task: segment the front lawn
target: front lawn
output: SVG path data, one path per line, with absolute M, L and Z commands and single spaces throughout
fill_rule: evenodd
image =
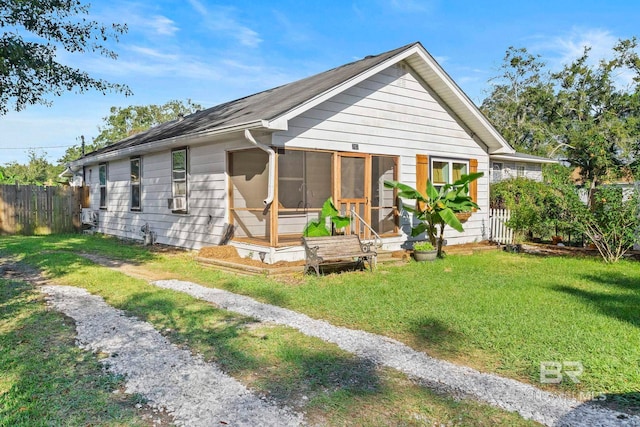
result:
M 607 394 L 609 403 L 613 401 L 630 410 L 638 406 L 640 385 L 640 265 L 636 262 L 623 262 L 608 266 L 597 259 L 530 256 L 493 252 L 469 256 L 454 256 L 432 263 L 411 263 L 397 267 L 382 267 L 377 272 L 347 273 L 322 277 L 308 276 L 296 284 L 281 283 L 261 277 L 243 278 L 199 268 L 190 254 L 152 254 L 142 248 L 99 237 L 74 236 L 39 238 L 2 238 L 0 247 L 23 256 L 57 276 L 69 275 L 69 266 L 63 263 L 53 265 L 41 251 L 95 251 L 109 256 L 133 259 L 147 268 L 172 276 L 253 296 L 263 301 L 294 309 L 339 325 L 362 329 L 396 338 L 431 355 L 524 381 L 577 398 Z M 540 384 L 540 362 L 579 362 L 584 369 L 576 385 L 565 375 L 561 384 Z
M 92 252 L 111 257 L 127 259 L 142 266 L 154 268 L 160 276 L 163 270 L 178 270 L 167 274 L 176 276 L 187 271 L 214 277 L 232 287 L 245 282 L 228 275 L 206 273 L 198 269 L 187 254 L 155 254 L 138 247 L 101 237 L 66 236 L 62 237 L 0 237 L 0 256 L 8 251 L 24 262 L 39 268 L 60 284 L 79 286 L 103 297 L 107 303 L 151 324 L 174 343 L 202 355 L 205 360 L 215 362 L 226 372 L 263 396 L 303 412 L 307 421 L 313 425 L 371 426 L 382 425 L 424 425 L 531 426 L 537 424 L 489 405 L 468 400 L 459 401 L 420 386 L 399 372 L 377 366 L 316 338 L 308 337 L 291 328 L 255 322 L 250 318 L 225 311 L 183 293 L 157 288 L 144 281 L 98 265 L 78 255 L 79 252 Z M 105 418 L 96 423 L 104 425 L 119 425 L 118 414 L 105 413 Z M 44 424 L 66 424 L 65 418 L 55 411 Z M 23 399 L 30 402 L 39 399 L 39 391 L 27 389 L 22 393 Z M 29 371 L 30 362 L 23 360 L 15 360 L 16 371 Z M 35 342 L 26 342 L 24 352 L 40 351 Z M 0 398 L 0 415 L 21 405 L 19 401 L 3 409 Z M 64 400 L 65 404 L 76 410 L 77 402 Z M 27 331 L 39 330 L 32 320 Z M 10 322 L 6 333 L 14 333 L 14 325 Z M 91 394 L 85 400 L 100 405 Z M 93 358 L 77 349 L 78 357 Z M 17 425 L 29 425 L 30 417 Z M 81 388 L 67 392 L 83 393 Z
M 151 420 L 143 420 L 135 405 L 143 401 L 134 396 L 117 392 L 122 385 L 122 379 L 111 375 L 105 375 L 96 355 L 84 352 L 75 345 L 75 332 L 72 322 L 61 314 L 47 309 L 43 297 L 28 283 L 14 279 L 9 280 L 0 278 L 0 364 L 2 372 L 0 379 L 0 426 L 44 426 L 61 425 L 144 426 L 151 425 Z

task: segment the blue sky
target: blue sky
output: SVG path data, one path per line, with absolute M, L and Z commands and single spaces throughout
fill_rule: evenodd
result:
M 46 152 L 48 161 L 54 162 L 62 156 L 66 146 L 78 144 L 80 134 L 89 141 L 98 134 L 98 127 L 112 106 L 160 104 L 172 99 L 190 99 L 208 107 L 311 75 L 369 55 L 383 52 L 419 40 L 476 104 L 480 104 L 489 87 L 488 79 L 495 76 L 508 46 L 526 47 L 530 52 L 541 55 L 551 68 L 557 69 L 580 54 L 584 45 L 592 46 L 592 57 L 606 57 L 617 39 L 640 35 L 640 2 L 632 0 L 604 1 L 496 1 L 392 0 L 254 1 L 164 0 L 112 1 L 92 0 L 91 17 L 100 21 L 126 23 L 130 29 L 113 48 L 120 57 L 115 61 L 95 55 L 72 55 L 60 51 L 60 60 L 90 72 L 93 76 L 129 85 L 135 95 L 128 97 L 119 94 L 71 93 L 53 99 L 53 107 L 35 106 L 0 117 L 0 165 L 11 161 L 26 162 L 28 148 L 36 148 L 38 153 Z

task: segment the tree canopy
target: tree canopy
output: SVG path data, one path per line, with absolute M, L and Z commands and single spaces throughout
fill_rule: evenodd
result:
M 193 102 L 188 98 L 186 101 L 171 100 L 161 105 L 134 105 L 123 108 L 119 107 L 111 107 L 109 115 L 103 118 L 103 125 L 98 126 L 100 133 L 91 143 L 87 143 L 85 147 L 85 154 L 114 143 L 137 133 L 142 132 L 152 127 L 187 115 L 203 109 L 202 105 Z M 82 156 L 81 146 L 75 145 L 66 150 L 65 154 L 59 161 L 64 163 L 78 159 Z
M 203 108 L 200 104 L 194 103 L 188 98 L 185 102 L 177 100 L 171 100 L 162 105 L 150 104 L 152 105 L 145 105 L 129 106 L 124 108 L 116 107 L 111 107 L 109 116 L 103 118 L 104 126 L 99 126 L 100 134 L 94 139 L 94 143 L 98 145 L 108 145 L 155 126 L 190 114 Z
M 58 174 L 62 173 L 63 167 L 53 165 L 46 160 L 46 153 L 38 153 L 33 150 L 29 150 L 29 162 L 25 164 L 20 164 L 16 162 L 10 162 L 0 167 L 0 184 L 16 184 L 55 185 L 58 180 Z
M 0 116 L 11 110 L 21 111 L 29 105 L 37 104 L 50 105 L 49 95 L 60 95 L 67 91 L 84 92 L 93 88 L 103 93 L 110 91 L 130 93 L 129 88 L 124 85 L 94 78 L 84 71 L 59 62 L 57 52 L 59 48 L 71 53 L 81 53 L 94 52 L 106 57 L 116 59 L 116 53 L 105 45 L 110 40 L 115 40 L 128 29 L 125 25 L 116 24 L 106 25 L 87 18 L 89 14 L 89 5 L 77 0 L 3 0 L 0 4 L 0 27 L 3 31 L 0 35 Z
M 604 180 L 618 178 L 640 170 L 638 159 L 640 152 L 640 61 L 637 51 L 637 40 L 633 39 L 621 40 L 613 47 L 613 59 L 601 60 L 595 66 L 590 59 L 590 48 L 585 48 L 581 56 L 557 72 L 549 71 L 545 63 L 525 49 L 508 48 L 499 76 L 494 78 L 491 92 L 480 108 L 514 148 L 523 152 L 542 155 L 554 155 L 577 167 L 583 179 L 594 187 Z M 627 84 L 621 80 L 621 76 L 627 76 Z

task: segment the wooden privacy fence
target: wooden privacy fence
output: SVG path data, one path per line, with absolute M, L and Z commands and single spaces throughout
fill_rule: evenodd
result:
M 13 234 L 32 235 L 66 233 L 80 230 L 81 226 L 80 218 L 81 208 L 87 199 L 88 187 L 48 187 L 32 185 L 0 185 L 0 234 Z
M 513 230 L 504 224 L 510 219 L 511 212 L 507 209 L 492 209 L 490 211 L 490 240 L 502 244 L 513 244 Z

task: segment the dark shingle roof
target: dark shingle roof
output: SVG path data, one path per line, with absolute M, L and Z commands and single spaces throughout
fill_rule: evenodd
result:
M 300 80 L 206 109 L 187 116 L 182 119 L 161 124 L 150 129 L 88 154 L 85 158 L 122 149 L 175 137 L 189 135 L 220 128 L 263 120 L 273 120 L 302 104 L 320 95 L 336 86 L 353 78 L 419 43 L 413 43 L 375 56 L 368 56 L 361 60 L 344 65 Z

